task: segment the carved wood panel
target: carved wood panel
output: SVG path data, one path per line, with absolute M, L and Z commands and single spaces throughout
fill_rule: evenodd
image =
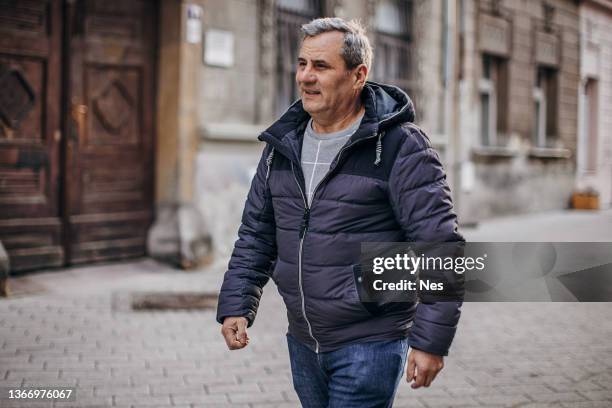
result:
M 58 192 L 59 185 L 60 119 L 61 49 L 62 21 L 60 1 L 10 0 L 0 0 L 0 239 L 7 250 L 12 268 L 17 271 L 41 267 L 61 265 L 64 260 L 61 236 L 61 221 L 59 217 Z
M 44 110 L 44 91 L 45 73 L 44 60 L 34 60 L 26 57 L 22 58 L 0 54 L 0 101 L 0 139 L 10 140 L 15 139 L 44 139 L 42 123 L 43 119 L 42 114 Z
M 68 256 L 71 264 L 145 254 L 146 231 L 152 217 L 153 163 L 152 159 L 154 84 L 153 76 L 155 37 L 155 1 L 128 1 L 107 0 L 102 1 L 76 1 L 70 10 L 71 54 L 70 102 L 72 111 L 68 118 L 71 136 L 68 142 L 66 182 L 66 207 L 69 243 Z
M 33 36 L 45 36 L 47 32 L 49 17 L 47 10 L 47 1 L 41 0 L 0 0 L 0 30 L 7 32 L 13 31 L 22 34 L 26 33 Z
M 134 68 L 118 69 L 110 67 L 91 67 L 87 70 L 86 83 L 87 98 L 92 107 L 92 114 L 89 118 L 85 144 L 94 146 L 105 145 L 134 145 L 139 142 L 141 134 L 139 127 L 141 121 L 140 112 L 140 97 L 141 93 L 140 84 L 141 78 L 140 71 Z

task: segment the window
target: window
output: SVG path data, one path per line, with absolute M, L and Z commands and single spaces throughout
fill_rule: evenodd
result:
M 322 5 L 320 0 L 277 0 L 277 77 L 276 110 L 277 114 L 282 114 L 292 102 L 294 102 L 299 96 L 297 86 L 295 81 L 296 67 L 296 62 L 298 57 L 301 40 L 301 33 L 300 29 L 302 25 L 320 16 L 322 9 Z
M 482 74 L 479 84 L 480 120 L 480 137 L 482 146 L 501 146 L 503 137 L 507 131 L 508 114 L 507 109 L 507 88 L 508 84 L 507 59 L 485 54 L 483 56 Z
M 583 154 L 584 170 L 587 172 L 595 172 L 597 168 L 598 120 L 598 81 L 590 77 L 586 82 L 584 88 L 584 114 L 583 125 L 584 145 Z
M 411 28 L 412 1 L 406 0 L 382 0 L 377 3 L 374 23 L 375 27 L 375 55 L 372 76 L 375 81 L 398 86 L 411 95 L 416 91 L 413 80 L 415 59 L 413 57 L 414 49 Z
M 544 93 L 540 87 L 536 85 L 533 91 L 535 120 L 534 125 L 533 142 L 535 146 L 542 147 L 546 145 L 546 98 Z
M 557 73 L 556 69 L 543 67 L 539 67 L 537 71 L 536 83 L 533 90 L 534 108 L 533 142 L 536 147 L 554 147 L 554 140 L 557 134 L 557 112 L 556 108 L 557 82 Z

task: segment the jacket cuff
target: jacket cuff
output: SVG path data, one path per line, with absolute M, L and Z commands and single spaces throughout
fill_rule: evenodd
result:
M 410 347 L 416 349 L 432 354 L 440 356 L 447 356 L 448 352 L 456 331 L 456 327 L 444 326 L 429 322 L 422 322 L 420 325 L 415 323 L 409 332 L 408 341 Z
M 411 347 L 433 354 L 442 356 L 446 356 L 455 335 L 460 315 L 461 302 L 436 302 L 434 303 L 418 303 L 417 310 L 413 323 L 409 333 L 409 343 Z
M 220 324 L 223 324 L 224 319 L 228 317 L 243 317 L 247 319 L 247 328 L 249 328 L 253 325 L 255 318 L 255 314 L 252 312 L 248 312 L 226 313 L 222 313 L 222 314 L 218 312 L 216 317 L 216 321 Z

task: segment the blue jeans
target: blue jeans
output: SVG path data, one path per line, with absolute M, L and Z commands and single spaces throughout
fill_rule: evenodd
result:
M 337 350 L 317 354 L 287 333 L 289 351 L 294 387 L 303 408 L 343 408 L 392 407 L 396 389 L 403 375 L 406 362 L 408 347 L 407 339 L 358 343 L 346 346 Z

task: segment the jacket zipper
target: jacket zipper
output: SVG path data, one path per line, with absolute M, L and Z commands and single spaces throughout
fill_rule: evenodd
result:
M 309 221 L 310 213 L 310 209 L 307 202 L 302 188 L 295 174 L 294 165 L 291 160 L 292 173 L 301 194 L 304 204 L 304 212 L 302 222 L 300 226 L 298 261 L 298 284 L 300 292 L 302 313 L 307 324 L 310 337 L 312 338 L 315 343 L 315 352 L 318 353 L 320 348 L 318 340 L 314 337 L 311 324 L 307 317 L 305 307 L 305 300 L 303 288 L 302 263 L 303 247 L 303 243 Z
M 319 354 L 320 346 L 318 341 L 314 336 L 311 324 L 307 317 L 305 307 L 305 298 L 303 288 L 302 263 L 303 251 L 303 242 L 308 229 L 310 216 L 310 209 L 312 204 L 309 206 L 304 192 L 296 176 L 293 161 L 291 161 L 292 174 L 301 194 L 304 204 L 304 211 L 302 221 L 300 228 L 299 240 L 298 265 L 298 284 L 300 292 L 302 313 L 307 324 L 310 337 L 312 338 L 315 343 L 315 352 Z M 335 168 L 339 162 L 343 152 L 354 145 L 362 141 L 376 137 L 377 133 L 376 132 L 371 135 L 342 148 L 339 152 L 335 164 L 321 180 L 316 186 L 312 193 L 312 201 L 314 204 L 314 200 L 317 190 L 324 180 L 325 181 Z

